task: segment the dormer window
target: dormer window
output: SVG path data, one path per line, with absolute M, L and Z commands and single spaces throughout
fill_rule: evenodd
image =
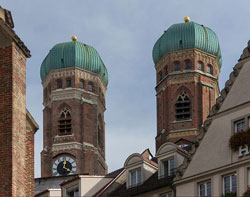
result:
M 130 182 L 129 187 L 131 187 L 129 188 L 134 187 L 141 184 L 142 182 L 141 172 L 141 168 L 139 168 L 129 171 L 130 178 Z
M 170 158 L 166 159 L 168 160 L 164 160 L 160 163 L 162 163 L 161 166 L 162 171 L 161 176 L 161 178 L 169 176 L 173 176 L 174 174 L 174 169 L 175 171 L 174 164 L 174 158 L 172 157 Z

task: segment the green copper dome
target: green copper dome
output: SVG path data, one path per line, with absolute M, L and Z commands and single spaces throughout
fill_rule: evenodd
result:
M 101 77 L 106 87 L 108 83 L 108 73 L 106 68 L 101 58 L 96 50 L 92 47 L 82 43 L 75 41 L 71 41 L 73 42 L 68 42 L 56 44 L 49 52 L 48 54 L 42 63 L 40 70 L 40 74 L 42 81 L 44 80 L 48 73 L 52 70 L 64 68 L 77 67 L 97 74 Z
M 195 48 L 208 53 L 214 55 L 218 57 L 219 65 L 222 66 L 222 60 L 220 48 L 218 39 L 215 33 L 209 28 L 199 24 L 192 22 L 187 22 L 185 23 L 173 24 L 157 41 L 154 46 L 153 51 L 153 59 L 155 64 L 164 56 L 168 53 L 180 50 L 191 49 Z

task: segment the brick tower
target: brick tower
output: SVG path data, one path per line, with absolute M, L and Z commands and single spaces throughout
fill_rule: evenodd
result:
M 194 141 L 195 136 L 197 136 L 198 132 L 208 115 L 211 108 L 214 104 L 219 94 L 218 80 L 221 66 L 221 54 L 218 39 L 215 33 L 209 28 L 190 21 L 187 16 L 185 23 L 175 24 L 170 27 L 158 40 L 154 46 L 153 51 L 153 56 L 157 77 L 156 91 L 157 103 L 157 123 L 156 152 L 159 146 L 167 141 L 170 141 L 179 144 L 189 144 Z
M 104 175 L 107 171 L 107 165 L 105 161 L 105 125 L 104 121 L 105 101 L 105 96 L 108 79 L 108 73 L 97 51 L 92 47 L 81 43 L 77 41 L 74 35 L 71 42 L 61 43 L 54 46 L 44 60 L 41 67 L 41 76 L 44 93 L 43 106 L 44 104 L 43 116 L 44 120 L 43 129 L 44 146 L 41 155 L 41 177 L 89 173 L 91 175 Z
M 30 52 L 21 40 L 15 33 L 13 29 L 14 25 L 11 14 L 9 11 L 0 7 L 0 102 L 0 180 L 0 197 L 19 196 L 34 196 L 34 134 L 38 127 L 38 126 L 26 108 L 26 58 L 30 58 Z

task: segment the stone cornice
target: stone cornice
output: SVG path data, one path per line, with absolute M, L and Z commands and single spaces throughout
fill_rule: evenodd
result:
M 165 66 L 170 59 L 174 61 L 184 57 L 188 58 L 187 59 L 191 57 L 193 58 L 195 54 L 199 56 L 199 60 L 204 61 L 208 62 L 207 63 L 219 65 L 218 64 L 218 58 L 215 56 L 211 54 L 205 52 L 198 49 L 187 49 L 185 50 L 181 50 L 173 52 L 171 52 L 167 53 L 164 57 L 162 57 L 160 61 L 156 64 L 155 65 L 156 70 L 161 69 Z M 219 70 L 220 70 L 219 66 L 218 66 Z
M 77 67 L 72 67 L 74 68 L 70 68 L 58 69 L 50 71 L 43 81 L 42 83 L 43 87 L 44 87 L 48 86 L 49 82 L 53 79 L 57 79 L 63 77 L 70 77 L 74 76 L 80 78 L 84 80 L 96 82 L 98 82 L 100 85 L 101 83 L 100 87 L 105 97 L 106 92 L 106 88 L 102 81 L 101 77 L 98 74 L 90 72 L 86 70 L 81 69 Z
M 77 142 L 68 142 L 66 143 L 61 143 L 53 144 L 52 147 L 52 152 L 61 151 L 73 149 L 77 149 L 82 150 L 82 144 Z

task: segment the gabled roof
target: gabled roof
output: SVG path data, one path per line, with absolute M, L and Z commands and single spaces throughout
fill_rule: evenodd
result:
M 171 186 L 173 181 L 173 177 L 167 177 L 159 179 L 158 176 L 158 171 L 156 171 L 152 176 L 141 185 L 127 189 L 126 184 L 127 183 L 125 183 L 119 187 L 113 192 L 108 196 L 118 197 L 116 196 L 123 197 L 127 197 L 134 196 L 155 190 L 163 187 L 170 186 Z
M 242 68 L 247 59 L 250 57 L 250 41 L 248 41 L 248 45 L 243 51 L 238 63 L 234 66 L 233 70 L 230 75 L 230 77 L 225 84 L 225 88 L 221 91 L 220 95 L 216 100 L 216 104 L 213 106 L 207 119 L 204 123 L 203 126 L 200 131 L 198 136 L 196 137 L 194 146 L 192 144 L 192 148 L 189 152 L 189 157 L 185 159 L 183 165 L 179 168 L 181 169 L 177 172 L 177 176 L 176 178 L 177 180 L 181 178 L 187 168 L 200 144 L 213 120 L 214 116 L 220 113 L 219 111 L 222 105 L 230 91 Z

